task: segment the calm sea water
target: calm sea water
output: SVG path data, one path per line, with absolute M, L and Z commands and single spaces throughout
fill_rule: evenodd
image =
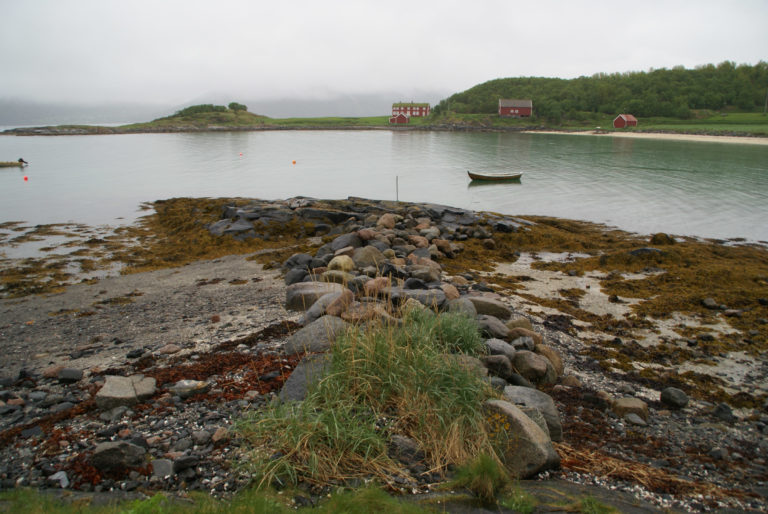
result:
M 668 232 L 673 234 L 723 238 L 742 237 L 752 240 L 768 240 L 768 147 L 734 144 L 643 140 L 565 135 L 366 131 L 277 131 L 269 132 L 37 137 L 0 136 L 0 160 L 26 159 L 32 164 L 26 169 L 0 169 L 0 222 L 18 220 L 30 223 L 81 222 L 93 225 L 128 223 L 143 214 L 138 208 L 142 202 L 182 196 L 203 197 L 235 196 L 276 199 L 300 195 L 322 198 L 345 198 L 349 196 L 436 203 L 519 215 L 534 214 L 597 221 L 638 233 Z M 465 170 L 486 171 L 518 170 L 525 172 L 521 184 L 470 184 Z

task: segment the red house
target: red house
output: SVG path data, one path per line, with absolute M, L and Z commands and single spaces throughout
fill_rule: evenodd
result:
M 429 103 L 400 102 L 392 104 L 392 115 L 405 114 L 414 117 L 422 117 L 430 114 L 430 107 Z
M 389 118 L 389 123 L 392 124 L 405 124 L 409 123 L 410 117 L 406 114 L 400 113 L 395 115 L 394 115 Z
M 532 100 L 528 99 L 499 99 L 498 113 L 500 117 L 511 117 L 515 118 L 530 117 L 532 114 Z
M 624 128 L 632 126 L 635 127 L 637 126 L 637 119 L 633 115 L 629 114 L 619 114 L 613 121 L 613 128 Z

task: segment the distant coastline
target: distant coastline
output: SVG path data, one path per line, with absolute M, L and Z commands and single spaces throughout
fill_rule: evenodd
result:
M 280 131 L 287 130 L 347 130 L 351 131 L 372 130 L 415 131 L 495 132 L 514 132 L 532 134 L 576 135 L 587 136 L 706 142 L 714 142 L 759 145 L 768 145 L 768 137 L 745 133 L 741 134 L 721 134 L 666 131 L 634 131 L 630 132 L 608 131 L 596 131 L 592 129 L 557 129 L 545 127 L 525 126 L 513 126 L 505 127 L 458 123 L 421 124 L 408 126 L 397 126 L 370 124 L 321 123 L 323 119 L 311 118 L 312 123 L 303 124 L 294 122 L 290 124 L 270 123 L 237 126 L 221 125 L 196 125 L 190 124 L 168 125 L 138 124 L 118 126 L 88 125 L 63 125 L 13 128 L 0 132 L 3 136 L 59 136 L 177 133 L 234 132 Z M 338 121 L 338 118 L 327 118 L 328 121 Z

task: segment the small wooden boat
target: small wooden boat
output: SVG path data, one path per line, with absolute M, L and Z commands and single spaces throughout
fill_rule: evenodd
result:
M 8 162 L 0 161 L 0 168 L 13 167 L 17 167 L 22 168 L 28 165 L 28 163 L 24 161 L 21 162 L 17 161 L 12 161 Z
M 523 173 L 522 172 L 504 173 L 475 173 L 468 171 L 466 172 L 471 180 L 484 181 L 519 181 Z

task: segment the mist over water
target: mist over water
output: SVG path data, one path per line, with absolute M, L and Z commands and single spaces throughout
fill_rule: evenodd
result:
M 0 160 L 17 160 L 20 156 L 31 163 L 26 169 L 0 169 L 0 222 L 18 220 L 33 224 L 79 222 L 95 225 L 129 223 L 142 214 L 140 203 L 175 197 L 245 197 L 277 199 L 301 195 L 322 198 L 344 198 L 351 196 L 443 204 L 518 215 L 535 214 L 601 222 L 641 234 L 658 232 L 719 238 L 742 237 L 752 240 L 768 240 L 768 146 L 539 134 L 407 132 L 377 131 L 269 131 L 265 132 L 36 137 L 0 137 Z M 467 170 L 484 171 L 524 171 L 521 184 L 470 184 Z

